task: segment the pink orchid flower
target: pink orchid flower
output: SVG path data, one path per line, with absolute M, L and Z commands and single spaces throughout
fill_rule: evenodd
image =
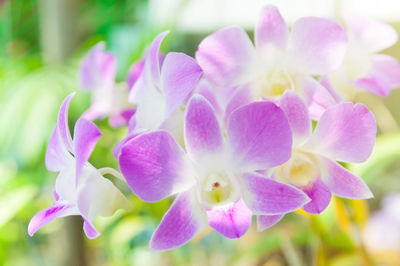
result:
M 81 63 L 80 72 L 80 78 L 81 88 L 86 91 L 90 91 L 92 96 L 91 105 L 88 110 L 84 113 L 82 117 L 92 121 L 98 119 L 108 116 L 109 120 L 111 126 L 116 127 L 122 126 L 127 124 L 130 118 L 134 113 L 134 108 L 127 102 L 128 91 L 124 86 L 115 83 L 116 70 L 117 66 L 115 57 L 112 53 L 105 51 L 105 47 L 104 43 L 99 43 L 93 47 L 83 59 Z
M 255 28 L 255 47 L 244 30 L 238 27 L 226 27 L 205 38 L 200 44 L 196 53 L 196 58 L 203 70 L 206 78 L 216 85 L 229 87 L 251 83 L 253 100 L 257 100 L 261 98 L 276 99 L 280 97 L 286 89 L 302 92 L 300 79 L 304 77 L 325 75 L 339 67 L 345 54 L 347 43 L 346 32 L 336 23 L 326 18 L 309 17 L 301 18 L 295 22 L 290 33 L 284 20 L 276 7 L 267 5 L 263 10 Z
M 148 54 L 146 57 L 143 71 L 141 75 L 137 80 L 130 92 L 129 97 L 129 102 L 137 104 L 137 109 L 134 117 L 135 121 L 135 131 L 158 129 L 173 113 L 177 108 L 187 100 L 202 74 L 202 71 L 194 59 L 182 53 L 170 52 L 164 58 L 159 51 L 161 43 L 168 33 L 168 30 L 158 35 L 151 44 Z
M 59 172 L 56 182 L 54 194 L 55 200 L 51 207 L 38 212 L 31 220 L 28 227 L 28 233 L 32 236 L 41 227 L 58 217 L 63 217 L 73 215 L 81 215 L 84 221 L 84 230 L 88 238 L 95 238 L 100 235 L 93 224 L 93 220 L 98 216 L 111 216 L 118 208 L 130 209 L 130 203 L 116 187 L 107 179 L 103 177 L 101 171 L 93 167 L 88 160 L 101 134 L 95 124 L 83 118 L 78 119 L 75 125 L 74 132 L 74 138 L 72 141 L 68 125 L 68 112 L 69 106 L 73 93 L 66 98 L 61 106 L 58 117 L 58 121 L 49 143 L 46 154 L 45 160 L 47 169 L 51 171 Z
M 374 197 L 362 179 L 356 176 L 335 161 L 357 163 L 365 161 L 371 153 L 375 142 L 376 126 L 373 114 L 363 104 L 354 104 L 349 102 L 336 105 L 327 109 L 321 117 L 313 133 L 312 126 L 307 108 L 301 98 L 293 92 L 287 90 L 280 100 L 280 107 L 286 114 L 293 133 L 293 148 L 291 158 L 285 163 L 275 168 L 272 172 L 273 179 L 293 185 L 304 191 L 312 200 L 302 208 L 307 212 L 314 214 L 322 212 L 330 202 L 332 193 L 340 197 L 352 199 L 364 199 Z M 267 228 L 279 221 L 283 215 L 276 216 L 258 216 L 259 230 Z
M 182 53 L 169 52 L 165 57 L 159 52 L 160 46 L 168 31 L 158 35 L 153 41 L 145 58 L 144 68 L 141 74 L 137 79 L 130 91 L 129 97 L 129 101 L 137 106 L 135 115 L 130 119 L 128 127 L 129 131 L 127 136 L 121 142 L 117 144 L 114 150 L 114 156 L 118 157 L 122 147 L 129 140 L 137 135 L 149 130 L 163 129 L 167 130 L 177 139 L 183 139 L 183 108 L 178 108 L 185 104 L 192 93 L 202 74 L 202 71 L 194 59 Z
M 358 89 L 372 93 L 382 97 L 389 95 L 392 89 L 400 86 L 400 64 L 396 59 L 390 56 L 378 53 L 396 43 L 398 39 L 396 30 L 391 26 L 385 23 L 375 20 L 363 17 L 356 14 L 352 13 L 344 16 L 344 21 L 349 37 L 349 43 L 346 55 L 342 65 L 339 69 L 328 75 L 328 79 L 332 86 L 338 89 L 343 100 L 352 100 Z
M 302 191 L 292 186 L 281 183 L 254 171 L 269 168 L 284 163 L 290 156 L 292 140 L 290 127 L 283 111 L 272 102 L 255 102 L 237 109 L 231 114 L 226 132 L 226 141 L 224 138 L 212 106 L 203 96 L 194 95 L 189 102 L 185 114 L 184 137 L 186 152 L 181 148 L 168 132 L 161 130 L 153 131 L 139 135 L 124 145 L 119 160 L 120 168 L 131 189 L 144 201 L 155 202 L 172 195 L 177 195 L 173 204 L 152 236 L 150 247 L 155 250 L 166 250 L 175 248 L 185 244 L 208 225 L 224 236 L 230 238 L 240 238 L 250 227 L 253 214 L 280 214 L 290 212 L 306 204 L 310 200 Z

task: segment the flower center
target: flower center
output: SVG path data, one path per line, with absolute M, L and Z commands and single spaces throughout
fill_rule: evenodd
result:
M 262 92 L 262 96 L 267 99 L 273 99 L 278 98 L 283 95 L 284 91 L 288 89 L 293 89 L 293 83 L 289 75 L 283 71 L 271 71 L 262 79 L 261 84 Z
M 212 207 L 217 205 L 221 205 L 232 202 L 237 199 L 238 195 L 237 189 L 232 181 L 226 173 L 214 173 L 204 178 L 201 184 L 200 192 L 202 201 L 207 207 Z
M 319 177 L 320 173 L 317 166 L 316 166 L 312 155 L 311 154 L 299 151 L 293 151 L 291 159 L 284 164 L 278 167 L 276 171 L 276 175 L 279 180 L 283 182 L 292 184 L 298 186 L 306 186 L 313 182 L 313 181 Z

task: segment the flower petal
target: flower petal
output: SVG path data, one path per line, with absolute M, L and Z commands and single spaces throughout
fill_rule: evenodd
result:
M 76 170 L 75 174 L 76 180 L 76 184 L 78 184 L 78 180 L 84 165 L 88 160 L 95 147 L 96 144 L 101 135 L 101 133 L 95 124 L 92 122 L 82 118 L 79 118 L 75 125 L 74 132 L 74 141 L 73 139 L 74 147 L 74 153 L 76 161 Z
M 329 189 L 320 179 L 316 179 L 309 187 L 305 187 L 301 189 L 311 198 L 310 202 L 303 206 L 303 210 L 309 213 L 314 214 L 318 214 L 325 210 L 328 205 L 329 205 L 331 198 L 331 193 Z
M 89 239 L 94 239 L 101 235 L 100 234 L 91 222 L 90 222 L 84 218 L 83 228 L 86 235 Z
M 233 164 L 240 168 L 244 172 L 269 168 L 283 163 L 289 159 L 291 153 L 292 143 L 292 136 L 289 124 L 285 115 L 281 109 L 271 102 L 255 102 L 236 109 L 231 115 L 228 124 L 227 134 L 228 138 L 228 144 L 231 149 L 230 153 L 233 158 Z
M 270 5 L 264 7 L 258 20 L 257 24 L 255 28 L 255 42 L 257 50 L 261 52 L 263 55 L 272 52 L 271 48 L 276 48 L 280 49 L 285 50 L 287 45 L 288 35 L 288 29 L 286 24 L 277 7 Z
M 376 123 L 373 115 L 363 104 L 354 104 L 349 102 L 336 105 L 328 109 L 322 116 L 316 127 L 314 132 L 309 141 L 304 144 L 303 148 L 309 151 L 318 153 L 334 160 L 348 162 L 361 162 L 366 160 L 371 153 L 375 143 L 376 131 Z
M 45 160 L 46 168 L 52 171 L 59 171 L 66 165 L 66 161 L 71 157 L 68 151 L 72 151 L 72 138 L 69 130 L 68 121 L 68 111 L 70 102 L 75 93 L 72 93 L 66 97 L 61 106 L 58 116 L 58 120 L 48 145 L 46 152 Z
M 165 31 L 161 33 L 160 33 L 153 41 L 149 49 L 149 51 L 146 57 L 145 61 L 144 70 L 144 74 L 147 78 L 153 82 L 156 87 L 159 87 L 160 83 L 160 78 L 161 74 L 160 73 L 161 69 L 160 64 L 160 47 L 162 42 L 165 37 L 169 32 L 170 31 Z
M 306 17 L 298 20 L 294 23 L 290 37 L 289 43 L 290 51 L 290 68 L 296 73 L 316 75 L 323 75 L 336 69 L 341 65 L 347 49 L 347 41 L 346 32 L 336 23 L 328 19 L 313 17 Z
M 398 38 L 396 30 L 388 24 L 379 21 L 364 17 L 354 13 L 349 13 L 344 16 L 345 22 L 349 32 L 350 36 L 356 40 L 362 47 L 370 52 L 377 52 L 387 48 L 391 46 L 396 43 Z
M 229 27 L 220 30 L 206 37 L 200 44 L 196 53 L 196 58 L 204 72 L 206 78 L 218 86 L 228 87 L 242 84 L 252 80 L 257 73 L 257 59 L 255 49 L 252 43 L 244 30 L 238 27 Z
M 141 75 L 143 71 L 144 67 L 145 61 L 146 60 L 142 59 L 138 61 L 131 66 L 129 71 L 127 77 L 126 81 L 128 86 L 128 90 L 130 90 L 136 82 Z
M 303 91 L 304 99 L 308 107 L 308 109 L 311 119 L 318 121 L 327 108 L 334 106 L 338 103 L 334 96 L 330 93 L 328 89 L 323 86 L 316 80 L 310 77 L 306 77 L 301 80 L 302 87 Z
M 82 89 L 87 91 L 105 88 L 111 88 L 114 83 L 116 72 L 116 57 L 112 53 L 105 51 L 105 44 L 102 42 L 93 47 L 83 59 L 80 66 L 80 82 Z
M 31 220 L 28 226 L 28 235 L 33 236 L 37 230 L 39 230 L 41 227 L 55 219 L 55 218 L 70 215 L 76 214 L 73 208 L 60 201 L 55 201 L 53 205 L 46 209 L 39 211 Z
M 279 222 L 284 216 L 285 215 L 282 214 L 278 215 L 258 215 L 257 218 L 257 230 L 260 232 L 265 230 L 273 226 Z
M 77 207 L 84 218 L 88 221 L 93 221 L 98 216 L 111 216 L 119 209 L 131 210 L 131 206 L 129 202 L 114 184 L 108 179 L 102 176 L 98 170 L 94 168 L 90 168 L 89 172 L 87 172 L 87 176 L 80 185 L 78 198 L 77 201 Z
M 373 195 L 366 184 L 361 178 L 356 176 L 337 163 L 333 161 L 326 158 L 320 158 L 321 166 L 322 170 L 322 180 L 330 190 L 332 193 L 340 197 L 352 199 L 363 199 L 372 198 Z
M 161 72 L 161 87 L 165 95 L 166 107 L 166 114 L 167 116 L 172 113 L 175 109 L 185 101 L 193 90 L 199 79 L 202 74 L 202 70 L 201 69 L 194 59 L 182 53 L 176 53 L 172 52 L 167 54 L 163 62 Z
M 293 140 L 295 144 L 294 145 L 304 142 L 311 134 L 312 126 L 307 107 L 301 98 L 295 93 L 291 91 L 287 90 L 280 99 L 279 105 L 280 107 L 286 115 L 289 123 L 292 130 Z
M 229 124 L 228 123 L 231 113 L 240 107 L 249 104 L 253 101 L 253 98 L 250 84 L 246 84 L 237 88 L 232 97 L 228 103 L 225 109 L 225 113 L 224 122 L 225 124 Z
M 245 234 L 251 226 L 252 218 L 252 213 L 250 209 L 246 206 L 242 199 L 240 199 L 236 202 L 222 207 L 217 207 L 207 211 L 209 225 L 219 233 L 228 238 L 239 238 Z
M 160 130 L 142 134 L 132 139 L 125 144 L 122 149 L 119 158 L 120 169 L 132 191 L 141 199 L 148 202 L 155 202 L 171 195 L 185 190 L 193 184 L 194 180 L 186 170 L 187 163 L 182 150 L 168 132 Z
M 398 61 L 394 58 L 390 56 L 384 55 L 376 55 L 372 57 L 372 68 L 369 75 L 367 77 L 361 78 L 355 81 L 355 86 L 359 89 L 373 93 L 379 96 L 384 97 L 388 96 L 394 87 L 395 88 L 400 87 L 400 65 Z
M 243 185 L 242 196 L 247 205 L 253 212 L 255 214 L 263 215 L 264 214 L 268 215 L 273 214 L 282 214 L 290 212 L 300 208 L 310 200 L 305 193 L 304 193 L 299 189 L 293 186 L 281 183 L 257 173 L 246 173 L 239 178 Z
M 177 196 L 173 204 L 163 218 L 160 224 L 152 236 L 150 243 L 150 248 L 154 250 L 159 250 L 159 251 L 172 249 L 183 245 L 189 241 L 207 226 L 207 218 L 206 213 L 202 207 L 201 207 L 196 198 L 196 192 L 192 190 L 189 190 Z
M 203 166 L 205 159 L 207 163 L 213 161 L 218 157 L 215 156 L 221 156 L 223 149 L 223 142 L 222 133 L 212 107 L 208 101 L 202 96 L 198 95 L 194 95 L 190 100 L 187 107 L 185 117 L 184 131 L 185 145 L 188 153 L 194 161 Z

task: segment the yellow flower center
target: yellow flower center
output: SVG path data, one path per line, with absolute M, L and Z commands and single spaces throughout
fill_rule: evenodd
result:
M 214 173 L 204 178 L 201 187 L 201 194 L 202 202 L 209 207 L 220 205 L 234 201 L 238 197 L 238 193 L 236 188 L 232 181 L 226 173 Z

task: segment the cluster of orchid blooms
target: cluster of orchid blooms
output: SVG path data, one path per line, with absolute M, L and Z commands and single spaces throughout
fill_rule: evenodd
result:
M 363 104 L 350 102 L 356 90 L 364 90 L 383 97 L 400 84 L 400 64 L 392 57 L 376 53 L 394 44 L 397 40 L 396 31 L 389 25 L 352 14 L 344 17 L 343 28 L 336 22 L 327 18 L 307 17 L 297 20 L 290 30 L 276 7 L 267 5 L 262 11 L 254 31 L 254 45 L 241 27 L 224 28 L 206 37 L 199 45 L 195 58 L 178 52 L 160 53 L 160 45 L 168 32 L 163 32 L 155 38 L 141 61 L 133 65 L 124 84 L 115 84 L 116 58 L 100 44 L 92 48 L 81 64 L 81 87 L 92 94 L 92 105 L 75 124 L 73 140 L 68 125 L 68 106 L 74 94 L 69 95 L 61 106 L 57 124 L 46 152 L 46 167 L 51 171 L 59 172 L 54 190 L 55 200 L 52 206 L 35 214 L 29 225 L 28 231 L 31 236 L 42 226 L 57 217 L 72 215 L 82 215 L 86 235 L 91 239 L 100 235 L 92 223 L 96 217 L 112 215 L 118 208 L 129 209 L 131 204 L 104 174 L 109 173 L 119 176 L 119 171 L 109 168 L 95 169 L 88 160 L 101 134 L 92 120 L 108 117 L 112 127 L 128 126 L 128 134 L 114 149 L 123 178 L 135 194 L 145 202 L 156 202 L 175 195 L 174 202 L 153 234 L 149 245 L 155 250 L 169 250 L 183 245 L 208 226 L 227 238 L 238 238 L 245 234 L 251 225 L 253 214 L 257 219 L 258 230 L 263 230 L 279 222 L 284 215 L 300 208 L 311 214 L 321 213 L 329 204 L 332 194 L 345 198 L 356 199 L 371 198 L 372 194 L 363 180 L 350 172 L 337 162 L 356 163 L 365 161 L 373 150 L 376 134 L 376 123 L 373 115 Z

